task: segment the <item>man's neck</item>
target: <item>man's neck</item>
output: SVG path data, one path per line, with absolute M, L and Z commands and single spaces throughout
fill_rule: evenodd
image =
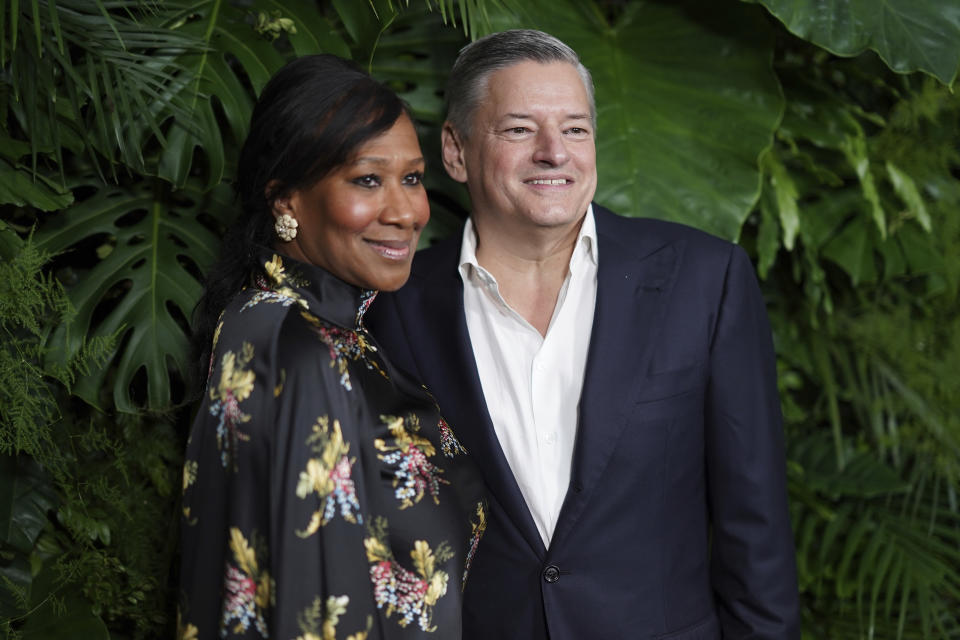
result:
M 475 220 L 474 224 L 477 235 L 476 261 L 497 280 L 501 297 L 545 337 L 557 302 L 560 290 L 566 277 L 583 219 L 576 223 L 565 228 L 539 228 L 524 233 L 502 234 Z

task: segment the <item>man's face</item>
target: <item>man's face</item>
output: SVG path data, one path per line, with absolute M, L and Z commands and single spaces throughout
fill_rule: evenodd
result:
M 443 148 L 445 166 L 453 178 L 468 185 L 475 219 L 497 223 L 502 228 L 561 227 L 580 222 L 595 192 L 597 181 L 594 130 L 587 94 L 580 76 L 573 65 L 563 62 L 543 64 L 533 61 L 525 61 L 494 72 L 488 76 L 486 96 L 473 112 L 471 133 L 467 139 L 445 126 Z

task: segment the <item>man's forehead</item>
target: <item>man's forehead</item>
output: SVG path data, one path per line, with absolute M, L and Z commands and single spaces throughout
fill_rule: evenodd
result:
M 555 99 L 559 98 L 568 101 L 577 101 L 588 107 L 588 95 L 582 79 L 575 66 L 565 62 L 540 63 L 535 61 L 524 61 L 491 72 L 485 79 L 485 98 L 506 105 L 525 102 L 547 91 Z M 504 106 L 509 110 L 513 109 L 508 106 Z

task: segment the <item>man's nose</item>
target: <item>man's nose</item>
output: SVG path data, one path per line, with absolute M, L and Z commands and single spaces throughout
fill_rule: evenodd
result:
M 559 166 L 565 163 L 568 159 L 568 154 L 562 132 L 544 128 L 537 133 L 536 144 L 533 158 L 536 163 L 552 166 Z

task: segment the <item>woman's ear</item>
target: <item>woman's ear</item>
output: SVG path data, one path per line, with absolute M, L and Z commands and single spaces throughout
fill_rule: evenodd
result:
M 292 199 L 289 193 L 276 197 L 275 194 L 279 184 L 279 180 L 272 180 L 267 183 L 264 192 L 264 196 L 267 202 L 271 203 L 271 212 L 274 217 L 278 218 L 282 215 L 287 214 L 292 216 L 294 215 Z
M 443 164 L 447 172 L 451 178 L 464 184 L 467 180 L 467 170 L 464 158 L 464 150 L 462 140 L 462 136 L 457 132 L 448 120 L 443 126 L 441 136 L 442 147 L 441 148 Z

